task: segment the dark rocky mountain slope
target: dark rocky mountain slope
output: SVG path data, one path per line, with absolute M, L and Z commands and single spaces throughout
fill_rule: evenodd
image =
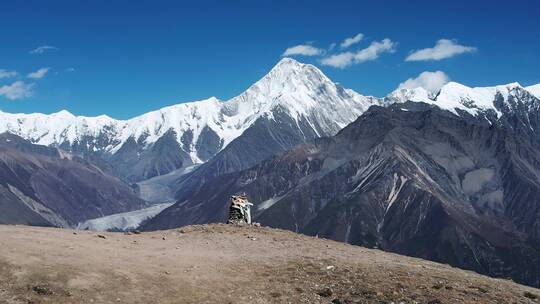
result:
M 360 245 L 368 246 L 442 262 L 494 276 L 511 277 L 515 280 L 536 286 L 540 285 L 540 138 L 536 130 L 540 123 L 539 101 L 523 89 L 515 88 L 507 98 L 494 101 L 500 116 L 491 110 L 472 115 L 464 111 L 450 112 L 428 104 L 411 102 L 394 104 L 386 108 L 373 106 L 357 120 L 333 137 L 320 139 L 301 145 L 246 170 L 209 178 L 188 197 L 181 197 L 177 204 L 167 209 L 143 226 L 148 230 L 176 227 L 194 223 L 218 222 L 225 220 L 227 196 L 239 192 L 246 192 L 254 204 L 256 220 L 263 224 Z
M 95 218 L 110 214 L 134 210 L 145 207 L 146 203 L 135 195 L 131 188 L 120 180 L 105 173 L 99 168 L 71 155 L 59 149 L 33 144 L 15 135 L 5 133 L 0 135 L 0 224 L 25 224 L 47 226 L 69 227 L 88 219 Z

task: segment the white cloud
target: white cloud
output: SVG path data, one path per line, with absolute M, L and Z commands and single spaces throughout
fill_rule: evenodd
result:
M 14 100 L 26 98 L 32 96 L 33 92 L 32 93 L 33 84 L 28 84 L 22 81 L 16 81 L 10 85 L 5 85 L 0 87 L 0 95 L 9 100 Z
M 358 43 L 359 42 L 364 38 L 364 34 L 360 33 L 350 38 L 346 38 L 340 45 L 342 49 L 347 48 L 354 44 Z
M 17 76 L 19 74 L 15 71 L 11 71 L 3 69 L 0 69 L 0 79 L 7 78 L 12 78 Z
M 283 56 L 299 55 L 308 56 L 314 56 L 321 55 L 324 51 L 321 49 L 312 46 L 307 44 L 303 44 L 305 45 L 299 45 L 287 48 L 285 51 L 282 55 Z
M 360 50 L 355 56 L 355 60 L 358 64 L 363 62 L 377 59 L 380 54 L 385 52 L 389 52 L 391 53 L 395 51 L 396 44 L 389 39 L 387 38 L 379 42 L 374 42 L 367 48 Z
M 440 60 L 453 57 L 460 54 L 476 52 L 477 48 L 468 46 L 459 45 L 454 41 L 447 39 L 439 39 L 433 48 L 427 48 L 413 51 L 404 61 L 417 61 Z
M 326 65 L 339 68 L 344 68 L 352 64 L 354 57 L 355 54 L 351 52 L 345 52 L 337 54 L 322 59 L 321 62 L 324 65 Z
M 46 73 L 51 69 L 49 68 L 42 68 L 34 72 L 28 74 L 27 77 L 33 79 L 40 79 L 44 77 Z
M 363 49 L 356 52 L 345 52 L 333 55 L 322 59 L 321 62 L 323 65 L 327 65 L 339 68 L 344 68 L 349 66 L 353 64 L 357 64 L 377 59 L 381 54 L 386 52 L 393 53 L 395 50 L 396 43 L 391 41 L 390 39 L 386 38 L 379 42 L 376 41 L 371 43 L 371 45 Z
M 59 50 L 59 48 L 53 46 L 45 45 L 44 46 L 40 46 L 35 49 L 31 50 L 29 53 L 33 55 L 37 55 L 42 54 L 48 51 L 57 50 Z
M 449 82 L 449 78 L 444 72 L 440 71 L 431 72 L 429 71 L 425 71 L 420 74 L 415 78 L 410 78 L 404 82 L 401 83 L 398 87 L 398 89 L 413 89 L 421 87 L 432 93 L 437 93 L 445 84 Z

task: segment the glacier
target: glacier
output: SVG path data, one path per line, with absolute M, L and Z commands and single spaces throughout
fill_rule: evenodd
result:
M 147 208 L 134 211 L 114 214 L 94 219 L 91 219 L 78 224 L 76 228 L 78 230 L 105 231 L 127 231 L 136 229 L 144 221 L 153 217 L 165 209 L 171 206 L 174 203 L 164 203 L 160 204 L 157 204 Z

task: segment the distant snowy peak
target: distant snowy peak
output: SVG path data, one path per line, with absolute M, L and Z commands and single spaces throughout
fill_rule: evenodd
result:
M 520 89 L 524 89 L 517 83 L 513 83 L 505 85 L 501 85 L 492 87 L 481 87 L 471 88 L 455 82 L 450 82 L 443 87 L 437 97 L 437 104 L 442 107 L 450 110 L 455 109 L 459 109 L 470 113 L 474 115 L 478 113 L 479 110 L 494 110 L 498 116 L 503 115 L 494 103 L 499 100 L 507 103 L 509 96 L 515 94 L 515 90 Z
M 479 112 L 494 111 L 499 118 L 502 114 L 500 108 L 504 104 L 508 108 L 512 109 L 513 105 L 509 103 L 511 99 L 514 100 L 522 100 L 527 98 L 528 92 L 529 88 L 524 88 L 518 83 L 513 83 L 489 87 L 476 87 L 472 88 L 455 82 L 449 82 L 440 89 L 439 93 L 433 96 L 425 90 L 421 88 L 396 90 L 386 97 L 387 102 L 419 101 L 429 103 L 458 114 L 460 110 L 476 116 Z
M 81 135 L 92 136 L 98 136 L 104 129 L 113 132 L 117 131 L 119 122 L 105 115 L 94 117 L 75 116 L 67 111 L 63 110 L 49 115 L 39 113 L 27 114 L 13 114 L 0 112 L 0 133 L 8 132 L 22 137 L 35 143 L 46 145 L 65 142 L 72 142 L 78 139 Z
M 175 132 L 179 143 L 185 144 L 184 150 L 189 153 L 191 148 L 189 146 L 191 141 L 196 141 L 205 127 L 209 127 L 216 131 L 221 131 L 220 121 L 216 121 L 223 103 L 215 97 L 199 101 L 178 104 L 147 113 L 122 122 L 122 127 L 121 131 L 118 135 L 119 144 L 114 147 L 110 152 L 115 152 L 130 138 L 138 139 L 143 138 L 146 145 L 154 143 L 166 133 L 170 130 Z M 182 136 L 189 132 L 188 140 L 182 140 Z M 193 160 L 198 162 L 196 154 L 190 154 Z
M 400 102 L 410 101 L 431 103 L 434 101 L 435 95 L 429 92 L 421 87 L 411 89 L 398 89 L 391 93 L 386 97 L 387 103 Z

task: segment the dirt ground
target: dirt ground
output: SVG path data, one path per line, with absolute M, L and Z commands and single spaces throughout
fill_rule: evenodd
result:
M 239 227 L 223 225 L 204 225 L 172 230 L 139 234 L 105 233 L 19 226 L 0 226 L 0 303 L 336 303 L 535 303 L 540 302 L 540 290 L 519 285 L 508 280 L 494 279 L 432 262 L 301 235 L 285 231 L 260 227 Z

